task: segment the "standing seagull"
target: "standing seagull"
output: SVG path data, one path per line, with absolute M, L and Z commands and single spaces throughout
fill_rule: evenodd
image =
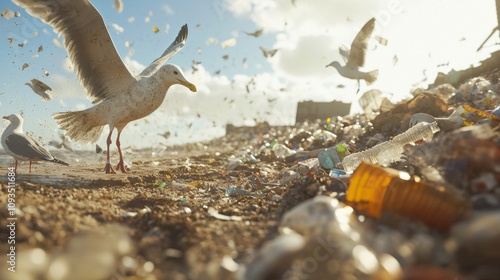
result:
M 325 67 L 332 66 L 336 68 L 340 75 L 346 78 L 353 79 L 357 80 L 358 84 L 358 89 L 356 93 L 358 93 L 360 89 L 360 79 L 365 80 L 368 85 L 376 81 L 378 74 L 378 70 L 374 70 L 369 72 L 363 72 L 357 69 L 364 66 L 367 47 L 368 41 L 374 29 L 375 25 L 375 18 L 372 18 L 364 25 L 351 44 L 351 48 L 350 52 L 340 48 L 339 52 L 344 55 L 348 54 L 348 59 L 345 66 L 341 66 L 339 62 L 334 61 Z
M 116 145 L 118 150 L 120 159 L 116 168 L 125 173 L 129 170 L 124 164 L 120 143 L 120 135 L 125 126 L 132 121 L 143 118 L 155 111 L 162 103 L 170 86 L 176 84 L 182 85 L 196 93 L 196 86 L 186 80 L 181 69 L 177 66 L 172 64 L 162 65 L 184 47 L 188 34 L 187 25 L 183 25 L 175 40 L 165 51 L 162 55 L 155 60 L 137 76 L 133 76 L 127 69 L 117 52 L 102 17 L 93 5 L 87 0 L 46 0 L 42 1 L 30 0 L 13 0 L 14 3 L 22 7 L 30 14 L 51 25 L 58 34 L 63 36 L 63 43 L 74 66 L 80 82 L 87 92 L 88 98 L 96 105 L 83 111 L 57 113 L 53 115 L 58 125 L 72 140 L 82 143 L 95 143 L 99 138 L 105 125 L 109 126 L 110 131 L 107 140 L 107 161 L 104 169 L 106 173 L 116 173 L 110 162 L 110 147 L 113 130 L 117 129 Z
M 6 153 L 14 158 L 15 162 L 15 170 L 17 170 L 18 161 L 29 161 L 29 173 L 31 173 L 31 165 L 32 161 L 49 161 L 69 166 L 69 164 L 57 159 L 48 151 L 44 148 L 35 140 L 29 136 L 23 133 L 23 118 L 18 114 L 12 114 L 9 116 L 5 116 L 2 118 L 8 120 L 11 122 L 4 131 L 1 137 L 1 143 Z

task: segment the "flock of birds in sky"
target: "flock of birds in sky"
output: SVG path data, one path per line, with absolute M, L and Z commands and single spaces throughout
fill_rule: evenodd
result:
M 155 60 L 139 74 L 134 76 L 129 72 L 116 50 L 102 17 L 93 5 L 87 0 L 46 0 L 41 2 L 34 0 L 11 0 L 17 5 L 25 9 L 27 13 L 50 25 L 63 39 L 63 44 L 73 65 L 80 82 L 94 106 L 84 110 L 78 111 L 56 113 L 52 115 L 59 128 L 66 132 L 61 137 L 62 143 L 53 143 L 63 147 L 68 138 L 78 143 L 95 143 L 102 133 L 104 126 L 110 127 L 107 141 L 105 173 L 116 173 L 116 169 L 124 173 L 130 171 L 124 162 L 120 142 L 120 134 L 129 122 L 143 118 L 155 111 L 162 103 L 170 86 L 176 84 L 183 85 L 193 92 L 197 91 L 196 86 L 187 80 L 179 66 L 165 63 L 184 47 L 188 36 L 188 25 L 182 26 L 177 36 L 168 48 Z M 23 119 L 18 113 L 3 117 L 11 122 L 2 135 L 2 146 L 7 153 L 15 159 L 16 167 L 18 161 L 29 161 L 31 166 L 31 161 L 48 161 L 68 165 L 57 159 L 33 138 L 23 133 L 22 127 Z M 359 81 L 364 80 L 369 84 L 377 80 L 378 70 L 367 72 L 359 70 L 364 64 L 368 41 L 374 29 L 376 19 L 372 18 L 364 26 L 352 42 L 350 50 L 344 47 L 339 50 L 345 61 L 344 66 L 335 61 L 326 66 L 332 66 L 345 78 L 357 80 L 359 89 Z M 52 100 L 51 88 L 38 79 L 32 79 L 27 85 L 44 100 Z M 119 161 L 115 168 L 111 165 L 110 148 L 115 127 L 118 133 L 115 142 L 119 155 Z M 270 50 L 260 47 L 265 58 L 274 56 L 278 50 Z M 1 15 L 6 18 L 19 15 L 14 12 L 4 10 Z M 258 38 L 263 32 L 263 28 L 247 34 Z M 123 3 L 117 0 L 114 7 L 120 12 L 123 8 Z M 199 62 L 193 60 L 192 71 L 196 71 Z M 228 40 L 221 45 L 231 46 L 236 43 Z M 253 79 L 245 86 L 248 93 Z M 23 70 L 30 65 L 24 64 Z M 56 6 L 60 9 L 49 9 Z M 39 52 L 44 50 L 40 45 Z

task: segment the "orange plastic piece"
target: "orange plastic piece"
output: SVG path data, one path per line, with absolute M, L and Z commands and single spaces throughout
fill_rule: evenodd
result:
M 418 176 L 411 177 L 408 173 L 389 168 L 384 168 L 364 161 L 356 170 L 351 178 L 346 198 L 347 204 L 371 217 L 379 218 L 383 212 L 387 212 L 396 213 L 409 218 L 417 219 L 432 227 L 442 230 L 447 230 L 455 222 L 469 213 L 471 208 L 471 204 L 457 193 L 440 186 L 434 185 L 427 182 L 422 182 Z
M 465 111 L 474 113 L 483 118 L 486 118 L 495 120 L 500 121 L 500 117 L 498 117 L 492 114 L 475 108 L 465 105 L 461 105 L 465 110 Z

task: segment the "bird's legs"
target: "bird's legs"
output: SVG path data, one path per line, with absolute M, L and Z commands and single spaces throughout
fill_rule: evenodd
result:
M 113 168 L 110 162 L 110 144 L 112 143 L 111 138 L 114 127 L 110 126 L 110 131 L 106 141 L 107 147 L 107 159 L 104 171 L 108 174 L 116 174 L 116 172 Z
M 29 161 L 29 173 L 31 173 L 32 161 Z
M 358 94 L 360 90 L 360 80 L 359 79 L 357 80 L 358 86 L 356 94 Z
M 116 145 L 119 153 L 119 157 L 120 159 L 118 164 L 116 168 L 117 169 L 124 173 L 128 173 L 129 171 L 129 170 L 125 165 L 123 159 L 121 148 L 120 138 L 121 132 L 123 129 L 123 127 L 119 128 L 117 128 L 118 132 L 117 138 L 116 141 Z

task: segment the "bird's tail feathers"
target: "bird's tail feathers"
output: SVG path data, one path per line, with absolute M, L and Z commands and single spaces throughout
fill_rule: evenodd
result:
M 370 85 L 376 81 L 378 77 L 379 73 L 379 71 L 378 70 L 374 70 L 369 72 L 368 72 L 364 78 L 368 86 L 369 85 Z
M 87 110 L 71 112 L 62 112 L 53 114 L 52 116 L 55 121 L 60 129 L 65 131 L 65 134 L 72 140 L 76 142 L 83 143 L 95 143 L 99 138 L 101 134 L 104 127 L 105 126 L 97 124 L 93 119 L 93 114 Z

